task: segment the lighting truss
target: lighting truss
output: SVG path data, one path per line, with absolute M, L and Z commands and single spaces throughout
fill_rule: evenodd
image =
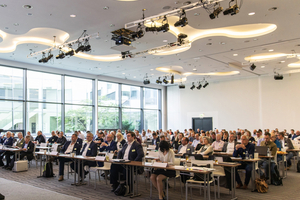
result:
M 140 24 L 151 23 L 151 22 L 163 19 L 166 15 L 166 17 L 177 15 L 179 15 L 183 9 L 187 12 L 198 8 L 206 7 L 210 5 L 213 5 L 220 2 L 225 1 L 223 0 L 200 0 L 200 1 L 186 5 L 183 6 L 174 10 L 161 13 L 160 14 L 148 17 L 131 22 L 125 24 L 125 29 L 133 28 L 134 27 L 139 25 Z

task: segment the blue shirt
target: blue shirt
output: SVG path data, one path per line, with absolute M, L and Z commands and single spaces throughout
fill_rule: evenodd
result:
M 249 157 L 252 153 L 252 158 L 254 158 L 254 152 L 255 148 L 254 144 L 249 143 L 245 146 L 246 148 L 247 149 L 239 148 L 237 151 L 235 148 L 233 155 L 233 157 L 237 157 L 239 156 L 243 158 L 245 158 L 246 154 L 246 151 L 248 151 Z

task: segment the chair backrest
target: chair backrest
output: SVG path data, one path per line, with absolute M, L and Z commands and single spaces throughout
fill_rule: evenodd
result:
M 109 168 L 111 167 L 111 163 L 109 162 L 104 162 L 104 167 Z
M 40 143 L 40 147 L 47 147 L 47 143 Z
M 53 152 L 57 152 L 58 146 L 58 144 L 53 144 L 51 150 Z
M 174 163 L 172 164 L 177 165 L 178 165 L 179 167 L 181 159 L 182 158 L 174 158 Z

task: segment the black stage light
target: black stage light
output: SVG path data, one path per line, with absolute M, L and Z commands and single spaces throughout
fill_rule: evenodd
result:
M 163 83 L 168 84 L 169 82 L 167 79 L 167 77 L 164 77 L 163 82 Z
M 131 41 L 130 40 L 125 38 L 121 36 L 116 40 L 115 44 L 118 45 L 123 45 L 121 44 L 130 45 L 131 43 Z
M 153 32 L 157 31 L 157 27 L 153 26 L 155 27 L 146 27 L 145 30 L 147 32 Z
M 177 42 L 180 44 L 182 44 L 183 40 L 184 39 L 188 37 L 186 34 L 181 33 L 178 35 Z
M 252 71 L 256 68 L 256 64 L 255 66 L 254 63 L 250 66 L 250 70 Z
M 171 79 L 170 83 L 173 84 L 174 84 L 174 75 L 172 73 L 171 78 Z
M 184 17 L 182 18 L 174 24 L 175 27 L 179 27 L 179 26 L 183 27 L 187 25 L 188 24 L 188 20 L 187 17 Z
M 196 88 L 199 90 L 200 90 L 202 86 L 200 82 L 199 84 Z
M 79 45 L 79 47 L 75 50 L 76 54 L 81 51 L 82 51 L 82 53 L 85 48 L 85 46 L 83 45 Z
M 283 75 L 277 74 L 275 74 L 274 77 L 275 80 L 283 80 Z
M 210 17 L 210 19 L 216 19 L 214 18 L 218 17 L 219 14 L 223 11 L 223 7 L 219 7 L 213 11 L 214 12 L 209 15 Z
M 83 51 L 86 52 L 92 51 L 91 50 L 91 46 L 89 44 L 85 46 Z
M 149 79 L 145 79 L 143 82 L 145 85 L 150 84 L 150 80 Z
M 181 83 L 179 86 L 179 89 L 185 89 L 185 85 Z
M 158 77 L 158 79 L 156 81 L 157 84 L 162 84 L 162 80 L 161 82 L 160 77 Z
M 65 54 L 62 52 L 56 56 L 56 59 L 61 59 L 65 58 Z
M 75 52 L 74 51 L 72 48 L 71 50 L 66 53 L 65 52 L 65 56 L 73 56 Z
M 168 32 L 169 30 L 169 24 L 167 24 L 169 23 L 165 24 L 159 27 L 157 27 L 157 32 Z
M 203 86 L 203 88 L 206 88 L 209 84 L 207 81 Z
M 143 37 L 144 35 L 144 31 L 142 30 L 138 30 L 140 31 L 135 32 L 134 31 L 131 35 L 133 39 L 138 38 L 139 39 Z
M 239 8 L 237 4 L 232 6 L 231 6 L 224 11 L 223 14 L 226 15 L 230 15 L 228 14 L 234 15 L 238 13 L 239 13 Z
M 53 58 L 53 54 L 51 54 L 45 59 L 45 63 L 49 61 L 49 60 Z
M 195 87 L 194 83 L 193 81 L 191 88 L 189 89 L 193 90 Z

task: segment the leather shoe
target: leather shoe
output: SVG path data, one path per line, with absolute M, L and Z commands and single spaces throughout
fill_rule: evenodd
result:
M 247 185 L 245 185 L 241 188 L 246 189 L 247 189 Z
M 58 182 L 59 181 L 63 181 L 64 179 L 63 175 L 59 176 Z
M 119 184 L 114 184 L 113 183 L 111 192 L 113 192 L 117 189 L 118 185 Z
M 241 188 L 243 185 L 242 184 L 238 184 L 236 187 L 236 189 L 241 189 Z
M 5 169 L 7 170 L 12 170 L 12 167 L 10 166 Z

